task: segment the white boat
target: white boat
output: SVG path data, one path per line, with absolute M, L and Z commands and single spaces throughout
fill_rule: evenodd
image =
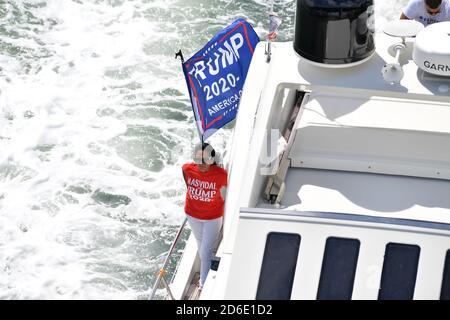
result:
M 326 1 L 299 0 L 297 13 L 295 42 L 271 43 L 271 60 L 267 62 L 267 43 L 261 42 L 256 48 L 247 77 L 228 155 L 229 184 L 227 192 L 223 236 L 216 253 L 218 268 L 210 271 L 199 299 L 450 299 L 450 81 L 445 66 L 450 56 L 450 22 L 444 22 L 420 31 L 415 39 L 412 34 L 402 34 L 414 27 L 412 22 L 393 23 L 391 35 L 371 30 L 371 1 L 349 0 L 357 5 L 344 8 L 327 7 Z M 192 235 L 188 241 L 174 280 L 169 286 L 174 299 L 192 299 L 192 284 L 199 269 L 196 243 Z M 436 42 L 436 51 L 421 52 L 421 43 L 414 43 L 424 31 L 448 42 Z M 356 20 L 336 19 L 336 15 L 361 9 Z M 267 157 L 269 140 L 275 147 L 276 157 Z M 433 64 L 443 70 L 423 71 Z M 318 43 L 301 44 L 317 37 Z M 315 15 L 311 20 L 305 22 L 305 15 Z M 270 129 L 280 132 L 280 136 L 270 134 Z

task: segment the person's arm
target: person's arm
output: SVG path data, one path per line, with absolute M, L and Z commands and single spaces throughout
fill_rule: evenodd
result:
M 225 202 L 226 198 L 226 186 L 222 186 L 220 190 L 220 193 L 222 197 L 224 200 Z
M 224 179 L 221 187 L 220 190 L 221 195 L 224 200 L 225 200 L 226 196 L 226 193 L 228 181 L 228 174 L 226 170 L 224 170 Z
M 403 7 L 400 19 L 406 20 L 410 20 L 415 19 L 422 14 L 423 14 L 424 6 L 424 1 L 422 0 L 410 0 L 405 7 Z
M 402 11 L 402 13 L 400 17 L 401 20 L 410 20 Z
M 182 170 L 183 178 L 185 182 L 187 188 L 187 180 L 185 175 L 184 170 Z

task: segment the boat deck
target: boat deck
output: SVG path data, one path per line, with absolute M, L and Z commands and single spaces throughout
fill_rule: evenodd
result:
M 193 279 L 191 283 L 190 284 L 185 296 L 184 300 L 199 300 L 199 299 L 201 292 L 198 287 L 197 284 L 200 278 L 200 276 L 199 272 L 196 272 L 193 277 Z
M 347 279 L 353 280 L 344 298 L 377 300 L 382 283 L 391 283 L 383 275 L 386 254 L 393 248 L 412 251 L 414 262 L 404 264 L 418 267 L 410 272 L 417 281 L 408 288 L 408 299 L 439 299 L 448 286 L 443 277 L 443 267 L 449 265 L 450 183 L 450 129 L 450 101 L 449 80 L 425 74 L 411 61 L 411 42 L 402 60 L 405 76 L 399 85 L 390 85 L 381 77 L 381 68 L 392 58 L 387 49 L 399 39 L 378 35 L 377 52 L 367 63 L 350 68 L 338 69 L 317 68 L 299 58 L 292 49 L 292 42 L 273 44 L 272 61 L 266 64 L 263 42 L 257 46 L 246 81 L 246 90 L 240 102 L 247 107 L 241 109 L 235 125 L 233 142 L 229 153 L 231 164 L 225 211 L 224 240 L 219 251 L 221 258 L 220 267 L 215 277 L 210 277 L 200 298 L 193 280 L 181 272 L 179 287 L 189 286 L 184 298 L 235 299 L 273 298 L 271 294 L 286 293 L 281 299 L 317 299 L 325 282 L 321 281 L 327 248 L 333 252 L 333 243 L 358 243 L 357 261 L 347 269 L 353 272 Z M 285 261 L 276 255 L 289 247 L 302 248 L 290 253 L 293 264 L 274 264 L 274 268 L 268 268 L 267 277 L 261 277 L 266 250 L 273 239 L 273 258 L 266 261 Z M 280 131 L 285 143 L 268 162 L 261 162 L 261 155 L 267 154 L 266 134 L 268 128 Z M 275 199 L 284 192 L 280 204 L 270 204 L 263 196 Z M 194 250 L 190 250 L 191 263 L 182 269 L 191 275 Z M 293 246 L 279 245 L 283 237 L 294 242 Z M 257 289 L 267 281 L 268 295 Z M 281 288 L 277 286 L 288 282 L 292 285 Z M 249 152 L 249 146 L 256 148 Z

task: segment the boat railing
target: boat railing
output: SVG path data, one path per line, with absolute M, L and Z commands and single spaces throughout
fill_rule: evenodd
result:
M 167 292 L 168 296 L 171 300 L 175 300 L 172 292 L 170 288 L 170 285 L 166 278 L 168 264 L 174 252 L 174 250 L 181 236 L 182 232 L 186 226 L 187 218 L 185 218 L 183 222 L 179 228 L 169 250 L 164 261 L 163 266 L 159 269 L 157 278 L 152 290 L 149 300 L 153 300 L 155 298 L 156 292 L 162 283 Z

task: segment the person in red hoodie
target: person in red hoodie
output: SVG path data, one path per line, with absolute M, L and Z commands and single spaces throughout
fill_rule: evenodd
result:
M 216 164 L 215 157 L 215 150 L 207 142 L 196 146 L 194 152 L 194 162 L 183 164 L 182 170 L 187 189 L 185 207 L 185 211 L 189 223 L 193 232 L 198 245 L 199 256 L 201 262 L 199 287 L 202 289 L 211 265 L 211 260 L 214 246 L 219 237 L 224 213 L 224 191 L 227 184 L 227 172 Z

